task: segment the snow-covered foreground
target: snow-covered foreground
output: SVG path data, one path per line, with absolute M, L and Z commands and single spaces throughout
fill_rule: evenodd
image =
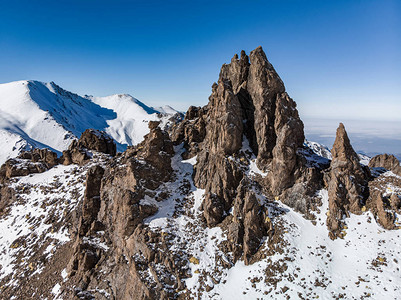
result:
M 69 166 L 59 165 L 43 173 L 13 179 L 11 186 L 17 192 L 16 199 L 0 217 L 0 281 L 9 275 L 13 278 L 21 277 L 21 273 L 26 269 L 40 273 L 42 269 L 41 261 L 37 259 L 41 253 L 45 256 L 45 261 L 51 257 L 57 247 L 70 240 L 63 217 L 67 216 L 76 206 L 83 197 L 85 171 L 73 165 Z M 8 280 L 8 284 L 18 285 L 18 280 Z
M 182 162 L 178 153 L 173 164 L 178 176 L 172 190 L 177 190 L 181 181 L 186 180 L 191 181 L 191 192 L 188 198 L 190 204 L 189 211 L 194 213 L 177 213 L 176 207 L 183 200 L 179 193 L 175 193 L 167 200 L 159 204 L 159 212 L 148 219 L 147 224 L 156 230 L 160 230 L 175 236 L 176 246 L 172 251 L 184 250 L 187 254 L 188 263 L 192 276 L 186 280 L 187 287 L 196 298 L 207 299 L 340 299 L 400 299 L 401 293 L 399 261 L 401 261 L 401 242 L 399 230 L 391 231 L 385 230 L 376 223 L 372 214 L 368 212 L 359 215 L 353 215 L 345 220 L 347 225 L 344 239 L 331 240 L 328 236 L 326 222 L 328 207 L 328 192 L 322 189 L 319 193 L 322 203 L 316 216 L 316 221 L 307 220 L 300 214 L 279 202 L 271 202 L 272 209 L 281 212 L 275 219 L 274 224 L 282 233 L 282 241 L 274 254 L 246 267 L 243 261 L 239 261 L 229 269 L 223 267 L 221 261 L 227 260 L 226 254 L 219 250 L 218 246 L 226 237 L 220 227 L 206 228 L 201 225 L 199 208 L 204 191 L 193 186 L 191 179 L 192 165 L 196 163 L 196 158 Z M 268 252 L 268 238 L 261 247 Z
M 89 128 L 104 130 L 116 140 L 119 151 L 123 151 L 127 145 L 133 145 L 142 141 L 144 135 L 149 132 L 147 122 L 154 120 L 161 120 L 164 126 L 170 117 L 177 113 L 174 109 L 165 107 L 159 111 L 149 107 L 129 95 L 115 95 L 104 97 L 80 96 L 64 90 L 52 82 L 46 83 L 35 81 L 18 81 L 0 85 L 0 137 L 1 141 L 0 158 L 0 165 L 7 159 L 16 156 L 23 150 L 28 150 L 33 147 L 47 147 L 59 152 L 67 149 L 72 140 L 80 136 L 82 132 Z
M 246 266 L 240 261 L 226 273 L 225 283 L 216 285 L 212 293 L 204 298 L 221 299 L 254 299 L 258 298 L 269 299 L 331 299 L 360 299 L 371 297 L 371 299 L 399 299 L 401 295 L 399 260 L 401 260 L 401 241 L 399 231 L 391 231 L 385 230 L 378 226 L 370 212 L 365 213 L 361 216 L 353 215 L 346 220 L 348 229 L 346 229 L 347 234 L 344 238 L 333 241 L 328 238 L 327 229 L 325 223 L 328 206 L 328 196 L 326 190 L 322 190 L 320 194 L 323 204 L 317 216 L 317 221 L 316 225 L 305 219 L 299 214 L 281 204 L 288 212 L 280 217 L 284 222 L 286 230 L 284 235 L 287 246 L 284 253 L 275 255 L 250 266 Z M 273 266 L 281 266 L 283 271 L 276 274 L 278 281 L 276 287 L 266 285 L 264 281 L 265 271 Z M 265 293 L 272 288 L 272 292 Z
M 378 226 L 370 212 L 366 212 L 359 216 L 352 215 L 345 220 L 345 238 L 333 241 L 329 239 L 326 224 L 326 214 L 328 210 L 328 192 L 322 189 L 318 194 L 322 203 L 314 221 L 307 220 L 300 214 L 278 201 L 268 201 L 260 191 L 255 188 L 259 201 L 265 201 L 276 231 L 280 233 L 280 241 L 271 244 L 268 237 L 261 245 L 261 251 L 267 256 L 254 264 L 246 266 L 242 260 L 230 266 L 230 254 L 222 251 L 219 245 L 227 239 L 223 227 L 207 228 L 202 219 L 201 205 L 205 191 L 195 187 L 192 181 L 193 168 L 197 159 L 182 160 L 181 155 L 183 149 L 181 145 L 175 147 L 176 154 L 171 162 L 176 175 L 173 180 L 162 185 L 159 189 L 170 192 L 166 200 L 159 202 L 147 195 L 141 202 L 158 206 L 158 212 L 144 221 L 153 231 L 160 231 L 172 238 L 171 246 L 166 250 L 177 254 L 188 268 L 189 277 L 185 279 L 186 289 L 195 299 L 347 299 L 400 299 L 401 292 L 399 263 L 401 259 L 401 242 L 399 230 L 389 231 Z M 7 286 L 18 286 L 24 278 L 24 269 L 43 275 L 43 262 L 55 257 L 58 249 L 71 239 L 66 229 L 69 215 L 78 208 L 83 196 L 85 173 L 92 163 L 84 167 L 59 165 L 46 172 L 13 179 L 12 187 L 17 191 L 18 196 L 0 218 L 0 281 L 6 282 Z M 50 290 L 56 299 L 63 299 L 60 295 L 61 287 L 68 279 L 65 268 Z M 253 157 L 245 173 L 252 177 L 266 175 L 257 168 Z M 95 154 L 93 163 L 105 164 L 104 158 L 97 159 Z M 107 246 L 96 241 L 97 246 L 107 250 Z M 148 280 L 152 282 L 152 274 L 147 272 Z M 390 185 L 387 189 L 391 192 L 396 189 Z M 389 171 L 385 176 L 396 176 Z

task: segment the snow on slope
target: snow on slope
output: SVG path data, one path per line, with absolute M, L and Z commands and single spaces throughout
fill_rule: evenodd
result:
M 240 261 L 224 275 L 222 283 L 214 287 L 213 292 L 204 295 L 204 299 L 255 299 L 259 297 L 265 299 L 365 299 L 399 299 L 401 294 L 401 288 L 399 284 L 401 273 L 398 262 L 401 258 L 400 248 L 401 244 L 400 235 L 398 231 L 385 230 L 376 223 L 372 214 L 368 212 L 361 215 L 351 215 L 347 220 L 348 227 L 347 234 L 344 238 L 333 241 L 327 236 L 326 214 L 328 207 L 328 194 L 325 189 L 319 193 L 323 203 L 317 216 L 317 221 L 316 225 L 288 207 L 280 203 L 279 205 L 288 211 L 280 217 L 285 225 L 285 240 L 288 245 L 283 254 L 277 253 L 269 258 L 248 266 Z M 275 275 L 278 280 L 275 287 L 266 285 L 264 281 L 264 272 L 276 269 Z
M 189 160 L 182 160 L 179 146 L 176 146 L 176 155 L 171 162 L 177 176 L 175 181 L 167 184 L 169 190 L 173 191 L 167 200 L 152 203 L 159 207 L 159 212 L 145 221 L 154 231 L 161 230 L 175 237 L 173 251 L 178 251 L 183 259 L 188 260 L 192 276 L 185 280 L 187 288 L 195 299 L 306 299 L 400 299 L 401 295 L 400 279 L 401 243 L 399 230 L 386 230 L 379 226 L 370 212 L 366 212 L 361 215 L 351 215 L 346 219 L 345 238 L 332 241 L 329 237 L 326 224 L 328 205 L 328 190 L 320 190 L 317 196 L 321 199 L 322 203 L 315 215 L 316 221 L 306 220 L 303 215 L 278 201 L 269 201 L 269 216 L 274 222 L 275 229 L 283 233 L 282 241 L 273 247 L 274 251 L 269 251 L 269 238 L 262 242 L 262 251 L 270 254 L 260 261 L 248 266 L 241 260 L 228 269 L 221 262 L 228 261 L 226 255 L 217 246 L 227 237 L 220 227 L 208 228 L 202 227 L 200 205 L 205 191 L 194 187 L 191 176 L 192 167 L 196 162 L 196 157 Z M 183 197 L 179 191 L 179 185 L 186 180 L 190 185 L 190 194 Z M 183 214 L 176 211 L 177 207 L 181 207 L 180 202 L 190 206 L 190 210 L 194 214 Z M 264 202 L 267 198 L 256 189 L 258 199 Z M 206 284 L 208 289 L 200 288 Z M 191 262 L 190 257 L 197 259 Z
M 148 132 L 147 123 L 151 120 L 162 120 L 164 125 L 176 110 L 163 110 L 161 115 L 157 110 L 148 107 L 136 99 L 128 95 L 115 95 L 107 97 L 83 97 L 64 90 L 52 82 L 46 83 L 35 81 L 18 81 L 0 85 L 0 136 L 1 140 L 0 165 L 8 158 L 16 156 L 22 150 L 34 147 L 47 147 L 59 152 L 67 149 L 72 140 L 80 136 L 82 132 L 89 128 L 104 130 L 110 134 L 118 143 L 117 147 L 119 151 L 123 151 L 127 145 L 139 143 Z
M 13 179 L 12 187 L 18 191 L 17 199 L 0 218 L 0 254 L 0 281 L 6 277 L 17 273 L 17 268 L 34 270 L 40 274 L 42 266 L 41 261 L 32 257 L 42 248 L 47 260 L 52 254 L 53 249 L 70 240 L 63 221 L 63 216 L 74 210 L 76 205 L 83 196 L 85 188 L 84 184 L 85 172 L 79 175 L 82 179 L 78 182 L 74 174 L 81 168 L 74 165 L 67 166 L 59 165 L 43 173 Z M 55 229 L 54 224 L 48 222 L 49 216 L 57 222 L 61 225 Z M 18 287 L 18 280 L 13 278 L 9 283 Z
M 171 115 L 178 112 L 173 109 L 167 112 L 156 110 L 147 106 L 138 100 L 127 94 L 117 94 L 105 97 L 89 97 L 93 102 L 101 106 L 112 110 L 116 113 L 118 117 L 107 121 L 108 126 L 105 131 L 121 144 L 133 145 L 142 141 L 144 135 L 145 135 L 149 132 L 148 125 L 148 121 L 153 121 L 160 120 L 159 113 L 163 113 Z

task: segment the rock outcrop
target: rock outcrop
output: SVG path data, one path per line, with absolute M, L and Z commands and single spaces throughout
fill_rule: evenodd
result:
M 83 288 L 87 287 L 90 275 L 93 273 L 93 268 L 99 260 L 101 251 L 92 245 L 90 242 L 91 231 L 96 227 L 97 216 L 100 209 L 100 195 L 101 181 L 105 170 L 100 165 L 95 165 L 88 170 L 86 177 L 86 188 L 82 206 L 81 216 L 79 220 L 77 236 L 74 245 L 73 255 L 69 264 L 69 272 L 70 276 L 76 276 L 80 279 L 79 283 Z
M 368 195 L 367 181 L 370 175 L 368 168 L 363 168 L 359 161 L 358 156 L 352 147 L 344 126 L 341 122 L 337 131 L 335 142 L 331 151 L 332 159 L 330 166 L 330 170 L 329 179 L 326 179 L 328 184 L 329 202 L 329 215 L 327 219 L 327 225 L 330 232 L 330 237 L 333 239 L 341 235 L 343 216 L 348 216 L 350 212 L 356 214 L 360 214 Z
M 401 181 L 400 177 L 394 174 L 379 174 L 376 172 L 377 177 L 369 182 L 369 197 L 366 203 L 366 209 L 372 212 L 377 222 L 383 227 L 387 229 L 396 229 L 400 226 L 396 224 L 397 218 L 397 214 L 400 214 L 401 202 L 401 193 L 396 191 L 401 189 Z M 386 160 L 378 159 L 379 160 L 373 161 L 371 165 L 381 167 L 372 167 L 375 168 L 385 168 L 381 166 L 392 167 L 385 163 Z M 386 155 L 382 156 L 386 158 Z M 372 174 L 376 174 L 373 171 Z
M 13 177 L 21 176 L 25 176 L 31 174 L 44 172 L 58 164 L 59 160 L 56 153 L 48 149 L 34 149 L 30 151 L 25 151 L 20 154 L 17 158 L 13 158 L 6 161 L 0 168 L 0 182 Z
M 176 140 L 188 145 L 197 143 L 198 146 L 186 147 L 191 150 L 191 155 L 198 154 L 194 177 L 195 185 L 207 190 L 203 206 L 204 214 L 209 226 L 214 226 L 223 220 L 231 206 L 238 186 L 243 176 L 240 169 L 230 157 L 238 155 L 246 138 L 251 149 L 257 158 L 257 164 L 260 169 L 268 172 L 264 185 L 274 198 L 281 196 L 285 203 L 305 213 L 311 208 L 315 191 L 323 184 L 321 168 L 308 166 L 307 160 L 299 150 L 305 149 L 303 145 L 304 139 L 303 124 L 299 117 L 295 103 L 287 94 L 283 83 L 268 59 L 260 46 L 247 56 L 243 50 L 239 59 L 236 54 L 229 64 L 222 65 L 218 83 L 213 85 L 208 105 L 204 108 L 191 108 L 187 114 L 187 120 L 194 119 L 174 131 L 173 135 L 177 136 Z M 195 131 L 193 124 L 203 124 L 206 134 L 195 142 L 190 133 Z
M 390 171 L 399 176 L 401 176 L 401 168 L 400 161 L 393 155 L 385 154 L 381 154 L 372 158 L 369 162 L 369 167 L 372 168 L 383 168 Z
M 116 145 L 114 141 L 106 132 L 93 129 L 86 129 L 82 134 L 78 141 L 77 148 L 85 148 L 89 150 L 93 150 L 114 156 L 116 155 Z
M 141 144 L 130 148 L 120 156 L 110 160 L 105 169 L 99 166 L 92 167 L 87 171 L 86 188 L 73 256 L 69 268 L 72 278 L 83 291 L 92 285 L 97 285 L 96 277 L 93 272 L 95 264 L 112 263 L 108 268 L 117 276 L 109 276 L 108 281 L 117 299 L 152 299 L 156 297 L 168 298 L 167 294 L 160 287 L 154 286 L 150 287 L 141 281 L 140 273 L 142 267 L 135 262 L 139 257 L 143 257 L 147 264 L 164 263 L 167 258 L 160 253 L 158 255 L 148 243 L 151 230 L 142 227 L 143 220 L 157 212 L 157 206 L 152 203 L 155 194 L 151 192 L 172 178 L 171 158 L 174 154 L 173 145 L 166 131 L 159 128 L 159 122 L 149 122 L 150 132 Z M 99 238 L 99 232 L 104 232 L 101 236 L 110 246 L 110 251 L 106 257 L 103 250 L 95 247 L 90 241 Z M 153 233 L 153 243 L 163 237 Z M 174 268 L 170 266 L 171 272 L 180 272 Z M 175 261 L 170 257 L 168 262 Z M 123 256 L 126 262 L 122 263 Z M 159 202 L 164 198 L 160 197 Z
M 112 156 L 116 156 L 116 145 L 113 139 L 105 132 L 93 129 L 86 129 L 82 134 L 79 140 L 74 140 L 69 146 L 68 150 L 63 151 L 63 154 L 60 160 L 64 165 L 76 164 L 81 165 L 88 163 L 91 157 L 87 150 L 91 150 L 108 154 Z

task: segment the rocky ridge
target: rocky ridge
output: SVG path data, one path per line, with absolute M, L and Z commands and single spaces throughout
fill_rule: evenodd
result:
M 268 60 L 262 48 L 258 47 L 248 55 L 243 51 L 222 67 L 218 82 L 213 84 L 209 103 L 204 107 L 190 107 L 183 121 L 166 130 L 160 128 L 159 122 L 149 121 L 149 132 L 141 143 L 116 154 L 116 144 L 104 133 L 89 129 L 59 157 L 48 149 L 25 152 L 16 160 L 9 160 L 0 169 L 1 186 L 0 221 L 17 220 L 18 209 L 29 204 L 33 211 L 21 223 L 33 232 L 25 232 L 3 249 L 12 259 L 8 262 L 0 260 L 1 296 L 28 299 L 53 296 L 65 299 L 173 299 L 219 298 L 229 272 L 242 264 L 251 271 L 256 267 L 252 277 L 242 279 L 250 282 L 252 295 L 275 297 L 282 296 L 289 290 L 295 293 L 297 285 L 303 288 L 296 294 L 301 298 L 317 297 L 319 288 L 339 287 L 320 272 L 314 271 L 316 292 L 302 282 L 290 288 L 283 284 L 297 281 L 308 270 L 290 269 L 293 261 L 301 262 L 304 255 L 291 244 L 301 235 L 299 224 L 324 232 L 327 239 L 313 251 L 330 258 L 335 255 L 325 249 L 334 243 L 346 239 L 347 230 L 354 235 L 353 218 L 372 216 L 386 229 L 398 229 L 398 217 L 401 201 L 401 184 L 396 161 L 389 156 L 373 158 L 368 168 L 361 165 L 342 123 L 338 128 L 330 159 L 316 154 L 304 141 L 303 125 L 294 102 L 287 94 L 282 81 Z M 56 178 L 53 185 L 34 183 L 36 173 Z M 382 265 L 384 258 L 380 255 L 371 263 L 375 268 Z M 15 266 L 14 275 L 8 271 L 7 266 Z M 307 229 L 312 238 L 314 229 Z

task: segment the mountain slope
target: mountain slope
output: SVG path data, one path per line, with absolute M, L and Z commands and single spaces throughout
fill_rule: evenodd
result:
M 154 121 L 148 121 L 149 132 L 140 143 L 115 156 L 115 142 L 102 132 L 88 129 L 76 144 L 75 151 L 65 151 L 61 160 L 48 150 L 35 149 L 7 162 L 0 169 L 0 271 L 0 297 L 6 299 L 285 299 L 400 299 L 400 279 L 401 180 L 400 163 L 393 155 L 383 155 L 369 159 L 356 155 L 343 123 L 338 126 L 335 142 L 330 152 L 324 146 L 304 141 L 303 123 L 298 114 L 296 103 L 289 97 L 279 76 L 268 60 L 262 48 L 258 47 L 248 55 L 244 51 L 222 66 L 218 81 L 213 85 L 209 103 L 203 107 L 190 107 L 183 121 L 164 130 Z M 123 95 L 91 100 L 110 107 L 128 121 L 130 114 L 124 115 L 122 107 L 136 101 Z M 122 138 L 120 126 L 106 122 Z M 147 108 L 136 102 L 144 110 L 132 112 L 138 115 L 146 114 Z
M 0 85 L 0 135 L 4 137 L 0 154 L 0 163 L 4 162 L 7 158 L 16 156 L 20 150 L 36 147 L 42 148 L 47 147 L 59 152 L 66 149 L 72 140 L 80 136 L 82 132 L 89 128 L 103 130 L 110 134 L 117 142 L 118 151 L 123 151 L 127 146 L 139 143 L 148 132 L 147 123 L 152 120 L 164 120 L 165 124 L 170 117 L 178 112 L 174 111 L 162 113 L 143 104 L 129 95 L 115 95 L 107 97 L 83 97 L 64 90 L 54 83 L 44 83 L 36 81 L 18 81 Z

